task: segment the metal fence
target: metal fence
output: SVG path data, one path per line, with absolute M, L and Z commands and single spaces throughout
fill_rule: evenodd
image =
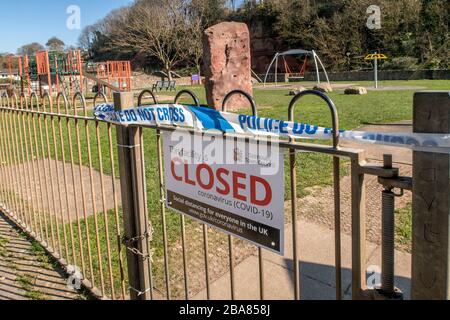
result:
M 1 123 L 1 208 L 37 240 L 66 267 L 71 266 L 78 267 L 84 276 L 84 285 L 89 288 L 99 297 L 123 298 L 127 297 L 126 282 L 126 269 L 120 241 L 122 231 L 120 215 L 120 194 L 117 181 L 114 127 L 108 124 L 101 123 L 90 117 L 84 97 L 79 93 L 73 97 L 71 104 L 64 95 L 59 94 L 54 104 L 47 94 L 41 101 L 35 93 L 30 97 L 23 96 L 3 97 L 0 111 Z
M 229 299 L 240 299 L 241 293 L 236 290 L 235 266 L 251 255 L 258 256 L 259 299 L 267 298 L 266 286 L 273 280 L 265 273 L 265 250 L 211 228 L 188 217 L 166 210 L 163 165 L 162 132 L 173 131 L 174 127 L 156 126 L 117 126 L 95 119 L 82 94 L 77 93 L 70 102 L 60 93 L 54 102 L 47 94 L 40 100 L 36 94 L 21 97 L 2 95 L 0 110 L 0 208 L 40 243 L 65 267 L 77 266 L 84 276 L 83 285 L 100 298 L 123 299 L 189 299 L 203 292 L 206 299 L 216 298 L 211 283 L 224 273 L 229 273 Z M 286 255 L 292 256 L 293 288 L 292 299 L 300 299 L 300 276 L 299 227 L 297 182 L 299 153 L 305 152 L 321 154 L 332 158 L 333 194 L 334 208 L 335 298 L 343 298 L 341 256 L 341 200 L 340 192 L 341 158 L 349 163 L 351 180 L 352 268 L 352 295 L 354 299 L 367 298 L 369 293 L 366 289 L 365 216 L 365 175 L 374 175 L 382 178 L 389 200 L 394 187 L 411 188 L 408 182 L 397 186 L 398 169 L 393 168 L 390 158 L 386 157 L 384 166 L 367 164 L 363 151 L 339 147 L 339 123 L 336 109 L 327 95 L 307 91 L 296 96 L 289 107 L 289 119 L 294 120 L 297 105 L 305 95 L 313 94 L 324 100 L 329 109 L 335 133 L 332 146 L 285 141 L 280 141 L 280 147 L 288 150 L 289 170 L 288 179 L 292 228 L 292 252 Z M 383 243 L 389 245 L 383 252 L 383 275 L 385 290 L 393 290 L 393 256 L 393 233 L 383 233 Z M 150 91 L 143 91 L 137 98 L 131 93 L 115 93 L 114 104 L 117 109 L 125 109 L 134 105 L 155 104 L 157 100 Z M 257 112 L 256 105 L 251 97 L 240 91 L 231 92 L 224 102 L 225 111 L 228 98 L 235 94 L 243 94 L 249 98 L 253 114 Z M 188 91 L 181 91 L 174 100 L 176 104 L 185 93 L 192 97 L 194 106 L 200 104 L 194 94 Z M 387 204 L 382 215 L 391 217 L 394 209 Z M 93 106 L 107 98 L 99 93 L 94 99 Z M 248 138 L 248 142 L 258 142 L 256 138 Z

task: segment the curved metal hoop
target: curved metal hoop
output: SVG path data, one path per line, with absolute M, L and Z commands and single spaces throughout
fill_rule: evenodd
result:
M 74 108 L 75 115 L 77 115 L 77 100 L 79 103 L 80 101 L 83 108 L 85 114 L 87 113 L 86 106 L 87 108 L 86 101 L 84 95 L 80 92 L 79 91 L 75 93 L 72 99 L 72 103 Z
M 61 97 L 63 100 L 64 104 L 64 108 L 66 112 L 67 113 L 68 113 L 69 103 L 67 98 L 64 92 L 59 92 L 56 98 L 56 102 L 57 108 L 58 113 L 60 113 L 61 109 Z
M 36 104 L 36 107 L 39 112 L 39 106 L 40 102 L 39 101 L 39 97 L 36 92 L 32 91 L 34 92 L 31 92 L 30 97 L 30 110 L 34 109 L 33 108 L 33 102 L 37 103 Z
M 138 106 L 142 106 L 142 100 L 143 100 L 145 95 L 147 94 L 150 95 L 154 102 L 154 104 L 158 104 L 157 98 L 156 97 L 153 92 L 147 89 L 141 92 L 138 97 Z
M 10 100 L 9 96 L 7 92 L 3 92 L 1 96 L 1 102 L 3 107 L 10 107 Z M 6 100 L 6 105 L 4 105 L 4 101 Z
M 295 106 L 302 97 L 309 95 L 317 96 L 326 102 L 330 110 L 332 118 L 333 140 L 333 148 L 337 148 L 339 144 L 339 134 L 340 136 L 339 127 L 339 122 L 338 113 L 336 108 L 332 100 L 325 94 L 319 91 L 315 90 L 308 90 L 301 92 L 294 97 L 290 103 L 289 108 L 289 121 L 294 122 L 294 116 Z
M 184 95 L 189 95 L 193 99 L 196 106 L 200 106 L 200 103 L 198 98 L 196 94 L 190 90 L 184 89 L 186 90 L 183 90 L 179 91 L 174 100 L 174 104 L 178 104 L 179 99 Z
M 22 92 L 20 95 L 20 105 L 21 103 L 20 108 L 22 109 L 26 109 L 28 105 L 28 99 L 25 93 Z
M 19 100 L 17 95 L 14 91 L 12 95 L 12 102 L 11 100 L 12 105 L 11 106 L 16 109 L 19 109 Z
M 236 89 L 227 94 L 224 99 L 222 105 L 222 111 L 225 112 L 226 112 L 226 106 L 227 102 L 231 99 L 231 97 L 235 95 L 240 94 L 246 97 L 246 99 L 250 102 L 252 110 L 253 116 L 257 116 L 257 108 L 256 103 L 254 99 L 251 95 L 246 92 L 242 90 Z
M 46 105 L 46 100 L 48 100 L 50 109 L 50 112 L 53 112 L 53 103 L 52 98 L 48 92 L 44 92 L 44 93 L 42 97 L 42 106 L 44 111 L 45 111 Z
M 94 107 L 97 105 L 97 100 L 98 98 L 102 98 L 104 102 L 104 103 L 108 103 L 108 99 L 106 95 L 102 92 L 98 92 L 94 97 L 93 101 Z

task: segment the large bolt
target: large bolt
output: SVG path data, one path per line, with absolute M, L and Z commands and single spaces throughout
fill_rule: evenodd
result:
M 382 193 L 382 287 L 382 291 L 387 294 L 394 294 L 394 239 L 395 235 L 394 230 L 395 223 L 394 218 L 394 206 L 395 194 L 390 190 L 384 190 Z

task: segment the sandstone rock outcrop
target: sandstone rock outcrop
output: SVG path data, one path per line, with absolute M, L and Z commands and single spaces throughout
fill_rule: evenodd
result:
M 315 86 L 313 89 L 318 91 L 327 93 L 328 92 L 333 92 L 333 86 L 332 88 L 331 84 L 324 82 L 326 83 L 322 83 Z
M 224 97 L 230 92 L 235 89 L 240 89 L 253 96 L 251 69 L 250 34 L 247 25 L 243 23 L 228 22 L 224 22 L 213 26 L 205 30 L 203 39 L 204 55 L 204 63 L 206 96 L 208 104 L 218 110 L 221 110 Z M 249 105 L 248 100 L 240 95 L 235 95 L 227 104 L 227 110 L 236 110 L 241 108 L 245 108 Z
M 366 88 L 364 87 L 350 87 L 346 89 L 345 90 L 345 94 L 348 95 L 366 95 L 368 93 Z
M 291 90 L 289 93 L 290 96 L 295 96 L 300 93 L 307 90 L 305 87 L 301 86 L 299 87 L 297 87 Z
M 314 88 L 314 90 L 320 91 L 325 93 L 332 92 L 333 92 L 333 90 L 332 86 L 328 83 L 323 83 L 316 85 Z

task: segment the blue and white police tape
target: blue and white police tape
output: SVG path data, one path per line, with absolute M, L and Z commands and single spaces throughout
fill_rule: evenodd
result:
M 192 128 L 196 130 L 215 130 L 232 133 L 281 137 L 287 137 L 297 139 L 332 139 L 332 129 L 309 124 L 299 123 L 260 117 L 223 112 L 204 107 L 168 104 L 145 106 L 119 111 L 115 111 L 112 104 L 102 104 L 94 107 L 94 116 L 100 120 L 119 125 L 125 125 L 168 126 Z M 341 130 L 339 139 L 368 143 L 395 146 L 425 151 L 445 153 L 450 153 L 450 134 L 389 133 L 377 132 L 349 131 Z

